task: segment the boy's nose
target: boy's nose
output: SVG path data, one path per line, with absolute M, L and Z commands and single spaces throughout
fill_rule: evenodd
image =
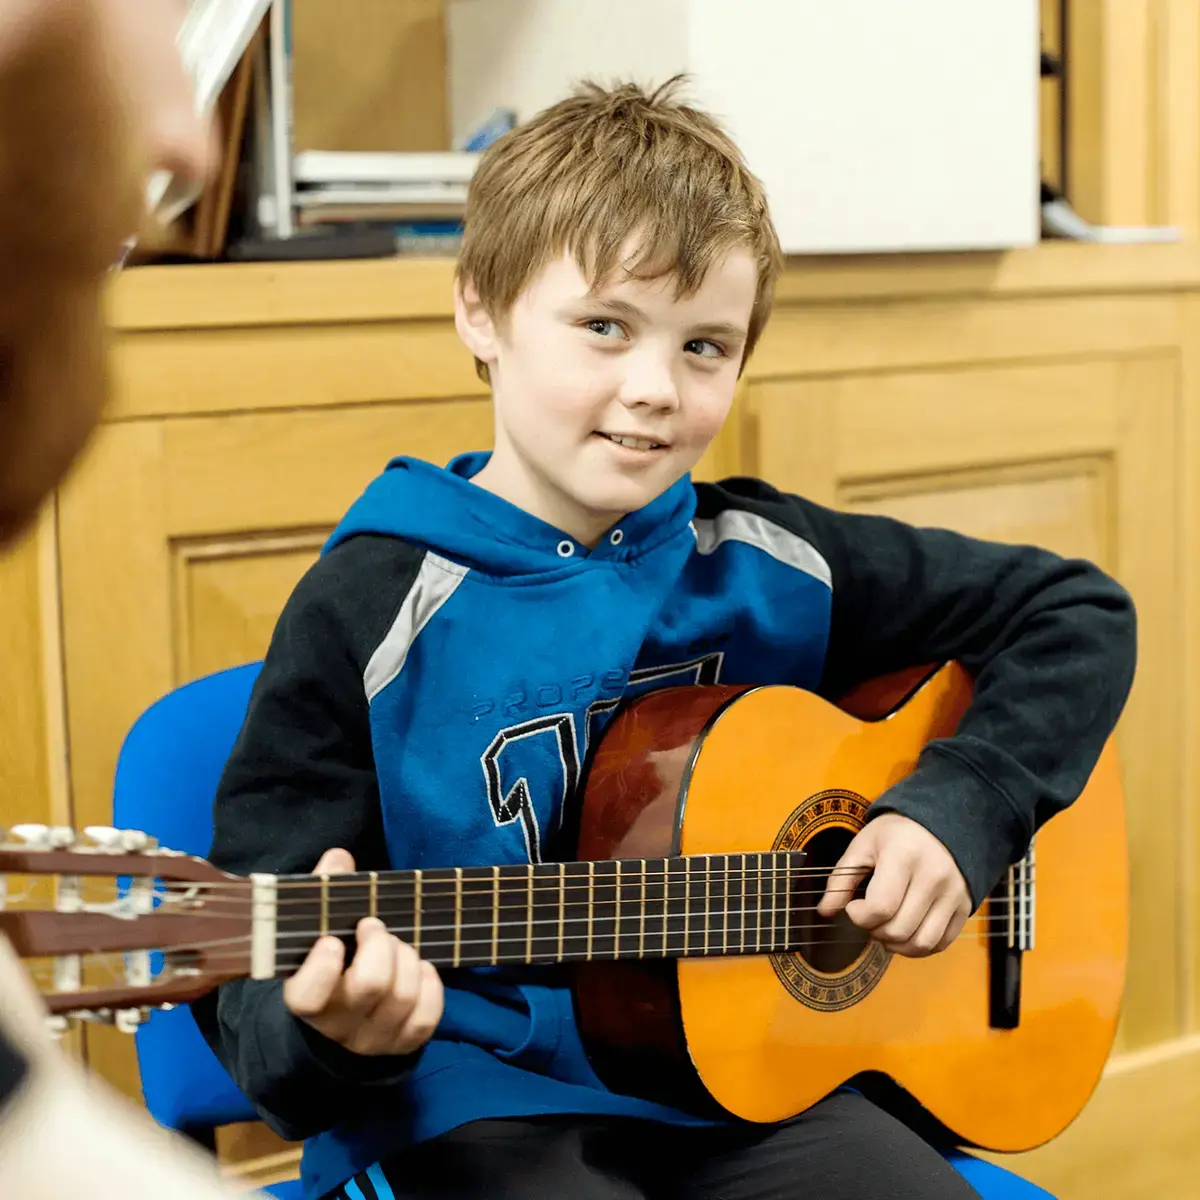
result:
M 627 408 L 646 407 L 661 411 L 674 411 L 679 405 L 678 391 L 671 369 L 664 363 L 652 362 L 644 360 L 631 364 L 632 369 L 627 376 L 621 398 Z

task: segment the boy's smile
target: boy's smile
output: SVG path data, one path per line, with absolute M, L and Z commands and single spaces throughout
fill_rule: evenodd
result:
M 736 388 L 758 281 L 755 259 L 749 250 L 738 245 L 715 260 L 694 294 L 679 296 L 674 275 L 648 280 L 619 277 L 592 288 L 572 254 L 552 260 L 521 293 L 503 321 L 493 321 L 465 285 L 457 299 L 458 328 L 473 353 L 488 366 L 496 408 L 495 453 L 474 481 L 591 546 L 617 521 L 662 494 L 695 465 L 726 420 Z

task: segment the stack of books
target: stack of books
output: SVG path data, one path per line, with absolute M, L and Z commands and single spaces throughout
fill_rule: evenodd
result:
M 300 229 L 353 225 L 388 226 L 396 238 L 398 251 L 412 250 L 419 253 L 456 252 L 460 236 L 468 185 L 478 160 L 478 152 L 464 151 L 405 153 L 304 151 L 294 156 L 294 173 L 296 219 Z

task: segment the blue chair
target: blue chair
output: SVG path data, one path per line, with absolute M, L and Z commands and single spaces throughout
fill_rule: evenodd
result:
M 221 773 L 242 724 L 251 690 L 262 664 L 253 663 L 216 673 L 183 686 L 156 702 L 138 719 L 124 742 L 117 765 L 114 795 L 114 824 L 144 830 L 172 849 L 203 856 L 212 842 L 211 806 Z M 186 1005 L 166 1012 L 158 1011 L 135 1034 L 144 1095 L 150 1112 L 162 1125 L 210 1143 L 207 1133 L 219 1125 L 258 1119 L 256 1113 L 203 1040 Z M 956 1150 L 945 1157 L 985 1200 L 1055 1200 L 1048 1192 L 995 1165 Z M 302 1194 L 298 1180 L 265 1189 L 282 1200 L 299 1200 Z
M 144 713 L 127 736 L 118 759 L 114 792 L 114 822 L 118 827 L 143 829 L 172 849 L 201 856 L 207 855 L 212 835 L 211 807 L 221 772 L 242 723 L 259 664 L 250 664 L 199 680 L 170 693 Z M 203 1039 L 186 1005 L 166 1011 L 156 1011 L 137 1032 L 135 1040 L 145 1104 L 156 1121 L 211 1149 L 216 1127 L 260 1118 Z M 298 1179 L 268 1186 L 264 1192 L 281 1200 L 301 1200 L 303 1193 Z

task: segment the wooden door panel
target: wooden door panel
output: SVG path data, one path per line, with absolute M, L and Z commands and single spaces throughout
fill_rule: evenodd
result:
M 318 557 L 328 530 L 293 535 L 189 540 L 176 544 L 174 598 L 179 617 L 173 630 L 177 679 L 191 679 L 263 657 L 279 614 L 301 577 Z
M 62 494 L 60 531 L 68 724 L 71 742 L 74 825 L 110 823 L 113 772 L 121 742 L 140 713 L 163 694 L 197 676 L 263 655 L 282 604 L 344 511 L 394 454 L 409 454 L 442 463 L 465 447 L 489 448 L 492 440 L 491 403 L 483 400 L 351 407 L 296 413 L 257 413 L 121 423 L 103 428 Z M 140 1095 L 131 1041 L 124 1036 L 98 1027 L 87 1031 L 90 1066 L 131 1095 Z
M 1111 476 L 1108 460 L 1099 458 L 1058 463 L 1043 467 L 990 470 L 929 477 L 919 485 L 911 481 L 888 490 L 849 486 L 843 490 L 843 507 L 851 511 L 887 515 L 917 526 L 940 526 L 950 519 L 955 529 L 970 536 L 1011 543 L 1039 545 L 1064 556 L 1083 557 L 1100 564 L 1112 562 L 1107 533 L 1111 525 Z
M 1126 793 L 1132 894 L 1129 975 L 1119 1046 L 1141 1047 L 1182 1033 L 1193 965 L 1180 940 L 1190 924 L 1178 845 L 1181 831 L 1191 828 L 1193 801 L 1182 791 L 1184 750 L 1179 712 L 1181 607 L 1176 579 L 1178 364 L 1170 354 L 1104 359 L 754 383 L 748 405 L 749 438 L 760 474 L 776 485 L 842 509 L 889 514 L 917 524 L 941 526 L 1002 541 L 1033 542 L 1065 555 L 1082 555 L 1115 574 L 1132 593 L 1139 611 L 1139 670 L 1118 734 Z
M 47 723 L 60 689 L 57 676 L 56 579 L 44 569 L 47 542 L 53 555 L 53 505 L 38 527 L 0 555 L 0 720 L 0 830 L 22 822 L 62 823 L 68 817 L 62 806 L 65 792 L 52 786 L 59 746 L 52 746 Z

